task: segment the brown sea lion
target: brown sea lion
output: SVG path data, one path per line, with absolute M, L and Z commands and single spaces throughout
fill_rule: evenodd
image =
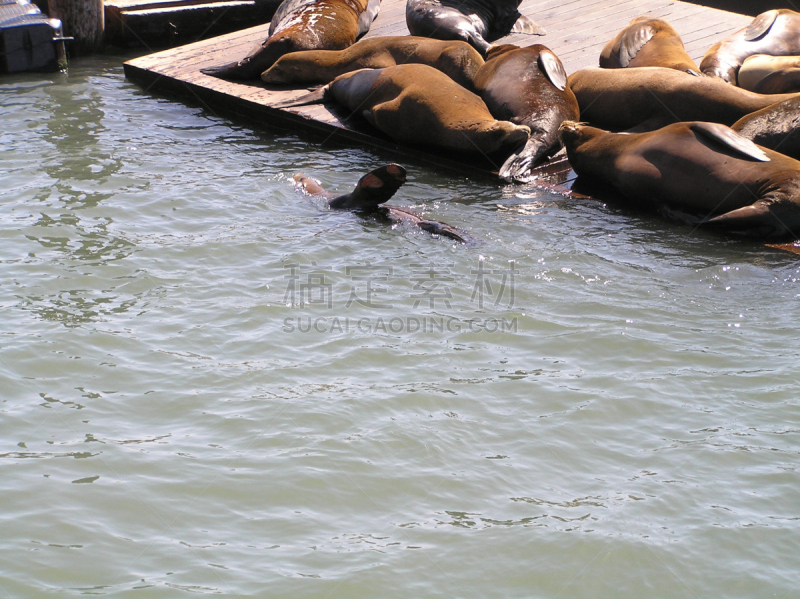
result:
M 754 55 L 747 58 L 743 63 L 738 74 L 738 83 L 740 87 L 759 93 L 769 94 L 774 93 L 788 93 L 800 91 L 800 56 L 782 56 Z
M 469 235 L 445 223 L 425 219 L 410 211 L 393 206 L 384 205 L 406 181 L 406 169 L 400 165 L 392 163 L 374 170 L 362 177 L 352 192 L 339 196 L 322 188 L 318 182 L 302 174 L 298 174 L 293 177 L 298 187 L 308 194 L 322 197 L 327 200 L 330 208 L 340 210 L 348 210 L 381 217 L 395 221 L 408 222 L 430 233 L 444 236 L 465 243 L 470 239 Z
M 276 12 L 270 24 L 267 39 L 253 49 L 240 61 L 218 67 L 202 69 L 203 73 L 227 79 L 256 79 L 281 56 L 290 52 L 319 49 L 338 50 L 350 46 L 362 35 L 368 31 L 380 8 L 380 0 L 284 0 Z
M 481 53 L 486 54 L 491 46 L 487 39 L 496 39 L 511 32 L 538 35 L 545 35 L 545 30 L 531 19 L 519 13 L 518 7 L 522 0 L 407 0 L 406 9 L 406 23 L 411 35 L 447 40 L 462 40 L 469 43 Z
M 754 91 L 766 95 L 773 95 L 800 92 L 800 68 L 791 68 L 776 71 L 768 75 L 758 83 Z
M 474 76 L 484 62 L 482 56 L 470 45 L 461 41 L 444 41 L 412 36 L 388 36 L 363 39 L 343 50 L 318 50 L 295 52 L 282 56 L 260 78 L 267 84 L 298 84 L 329 83 L 342 74 L 365 68 L 385 68 L 399 64 L 414 63 L 427 64 L 443 72 L 459 84 L 471 89 Z
M 442 72 L 430 66 L 419 64 L 408 64 L 380 69 L 364 69 L 342 75 L 326 86 L 294 101 L 276 105 L 279 109 L 331 100 L 363 116 L 366 121 L 396 141 L 413 145 L 429 145 L 465 153 L 487 155 L 503 153 L 503 157 L 527 141 L 531 130 L 526 126 L 519 126 L 507 121 L 495 120 L 481 98 L 455 82 Z
M 606 45 L 601 52 L 599 63 L 600 68 L 664 67 L 699 75 L 699 68 L 685 50 L 684 45 L 678 33 L 669 23 L 662 19 L 641 16 L 634 19 L 610 41 Z
M 579 119 L 578 101 L 567 85 L 567 74 L 561 62 L 555 54 L 545 46 L 537 44 L 525 48 L 509 45 L 495 46 L 488 52 L 486 62 L 475 75 L 475 89 L 495 118 L 530 127 L 531 135 L 527 143 L 509 156 L 499 170 L 499 175 L 506 180 L 525 180 L 530 174 L 532 167 L 549 155 L 560 149 L 558 130 L 562 121 Z
M 577 99 L 581 110 L 581 119 L 604 129 L 619 131 L 626 130 L 644 131 L 656 129 L 670 123 L 684 121 L 706 121 L 722 123 L 729 126 L 745 115 L 777 102 L 793 98 L 795 94 L 761 95 L 729 85 L 715 77 L 697 77 L 671 69 L 650 67 L 632 69 L 587 69 L 576 72 L 569 77 L 569 84 Z
M 716 123 L 694 122 L 676 123 L 655 131 L 636 134 L 611 133 L 574 122 L 564 122 L 561 133 L 571 165 L 579 177 L 598 180 L 611 185 L 624 196 L 638 205 L 654 207 L 663 206 L 696 214 L 695 222 L 727 231 L 769 240 L 800 239 L 800 162 L 768 149 L 761 148 L 724 126 Z
M 748 139 L 759 145 L 800 160 L 800 96 L 792 99 L 777 103 L 745 116 L 731 126 L 732 129 Z
M 719 77 L 731 84 L 737 85 L 737 74 L 742 64 L 747 57 L 757 54 L 764 54 L 776 56 L 789 55 L 800 55 L 800 13 L 787 9 L 776 9 L 763 12 L 755 18 L 748 27 L 738 31 L 714 45 L 707 51 L 700 64 L 701 71 L 708 75 Z

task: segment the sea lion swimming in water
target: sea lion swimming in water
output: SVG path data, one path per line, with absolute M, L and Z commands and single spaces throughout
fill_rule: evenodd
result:
M 469 44 L 455 40 L 443 41 L 424 37 L 406 36 L 386 36 L 363 39 L 343 50 L 318 50 L 295 52 L 283 56 L 261 75 L 262 81 L 269 84 L 296 84 L 329 83 L 342 74 L 365 68 L 384 68 L 400 64 L 413 63 L 426 64 L 439 70 L 467 89 L 472 89 L 474 75 L 484 63 L 483 57 Z
M 787 9 L 776 9 L 763 12 L 755 18 L 748 27 L 738 31 L 714 45 L 707 51 L 700 64 L 700 68 L 703 73 L 721 78 L 727 82 L 737 86 L 737 73 L 746 58 L 755 54 L 764 54 L 776 56 L 800 54 L 800 13 Z
M 393 206 L 382 205 L 391 198 L 406 181 L 406 169 L 400 165 L 392 163 L 374 170 L 360 178 L 353 192 L 339 196 L 325 190 L 314 180 L 300 173 L 293 177 L 297 186 L 310 195 L 320 196 L 327 200 L 330 208 L 340 210 L 348 210 L 388 218 L 395 221 L 408 222 L 427 232 L 450 238 L 463 243 L 470 240 L 469 235 L 445 223 L 425 219 L 410 211 Z
M 699 214 L 693 222 L 725 231 L 768 240 L 800 239 L 800 162 L 771 150 L 760 147 L 724 126 L 716 123 L 694 122 L 676 123 L 655 131 L 636 134 L 611 133 L 574 122 L 564 122 L 561 133 L 571 165 L 579 177 L 600 180 L 611 185 L 636 204 L 654 207 L 662 205 Z
M 214 68 L 202 69 L 203 73 L 227 79 L 256 79 L 281 56 L 293 51 L 321 49 L 338 50 L 352 45 L 357 39 L 368 31 L 380 8 L 380 0 L 284 0 L 277 10 L 270 24 L 267 39 L 253 49 L 240 61 Z
M 492 115 L 498 119 L 529 127 L 532 133 L 526 144 L 509 156 L 499 170 L 500 177 L 509 180 L 524 181 L 531 174 L 531 169 L 549 155 L 561 148 L 558 130 L 563 120 L 577 120 L 579 116 L 578 102 L 567 84 L 567 75 L 561 62 L 555 54 L 545 46 L 537 44 L 525 48 L 509 45 L 495 46 L 489 52 L 485 63 L 475 75 L 475 91 L 483 99 Z
M 511 32 L 538 35 L 545 35 L 545 30 L 532 20 L 518 12 L 518 6 L 522 0 L 407 0 L 406 9 L 406 21 L 409 32 L 413 35 L 447 40 L 456 39 L 468 42 L 485 56 L 491 46 L 487 39 L 495 39 Z
M 600 53 L 599 66 L 603 68 L 665 67 L 700 76 L 699 68 L 686 51 L 679 34 L 668 22 L 662 19 L 642 16 L 633 19 L 630 24 L 609 41 Z
M 569 85 L 577 98 L 581 111 L 581 119 L 597 127 L 614 131 L 633 130 L 638 132 L 652 130 L 678 121 L 705 121 L 721 123 L 729 126 L 744 116 L 778 102 L 794 98 L 796 94 L 764 95 L 755 93 L 730 85 L 715 77 L 697 77 L 672 69 L 652 67 L 631 69 L 584 69 L 569 76 Z

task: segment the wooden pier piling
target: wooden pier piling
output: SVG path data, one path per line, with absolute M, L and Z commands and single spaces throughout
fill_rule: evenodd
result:
M 86 53 L 98 51 L 102 48 L 105 22 L 104 13 L 104 0 L 48 0 L 48 16 L 62 20 L 64 36 L 75 38 L 69 48 L 76 53 Z

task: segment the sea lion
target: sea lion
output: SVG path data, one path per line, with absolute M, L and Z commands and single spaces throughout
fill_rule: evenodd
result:
M 496 121 L 481 98 L 455 82 L 442 72 L 430 66 L 419 64 L 408 64 L 378 69 L 364 69 L 342 75 L 324 87 L 296 100 L 275 105 L 280 108 L 316 103 L 332 100 L 354 112 L 363 116 L 366 121 L 396 141 L 412 145 L 425 144 L 465 153 L 488 155 L 503 153 L 503 157 L 527 141 L 531 130 L 526 126 L 519 126 L 507 121 Z
M 738 83 L 740 87 L 759 93 L 786 93 L 800 91 L 800 56 L 773 56 L 760 54 L 748 57 L 743 63 L 738 74 Z
M 325 198 L 330 208 L 340 210 L 349 210 L 413 224 L 430 233 L 441 235 L 466 244 L 469 239 L 469 235 L 445 223 L 425 219 L 410 211 L 393 206 L 382 205 L 391 198 L 406 181 L 406 169 L 398 164 L 393 163 L 374 170 L 362 177 L 352 192 L 339 196 L 322 188 L 318 182 L 302 174 L 298 174 L 293 177 L 296 185 L 306 193 Z
M 759 145 L 800 160 L 800 96 L 792 99 L 777 103 L 745 116 L 731 126 L 734 131 Z
M 790 68 L 776 71 L 768 75 L 758 83 L 754 91 L 766 95 L 771 95 L 800 92 L 800 68 Z
M 539 35 L 545 35 L 545 30 L 531 19 L 519 13 L 518 8 L 521 0 L 408 0 L 406 6 L 406 22 L 411 35 L 447 40 L 457 39 L 468 42 L 484 55 L 492 45 L 486 39 L 496 39 L 512 32 Z
M 700 76 L 699 68 L 686 51 L 679 34 L 668 22 L 662 19 L 641 16 L 634 19 L 610 41 L 606 45 L 601 52 L 599 63 L 600 68 L 661 67 L 673 69 Z
M 567 75 L 562 63 L 554 53 L 545 46 L 537 44 L 525 48 L 509 45 L 495 46 L 489 52 L 485 63 L 475 75 L 475 89 L 495 118 L 530 127 L 531 135 L 527 143 L 509 156 L 499 170 L 499 176 L 509 180 L 523 180 L 530 175 L 531 168 L 547 156 L 560 149 L 558 130 L 562 121 L 579 119 L 578 103 L 573 93 L 567 86 Z
M 579 177 L 600 180 L 611 185 L 635 204 L 654 207 L 663 206 L 697 214 L 696 223 L 767 240 L 797 239 L 800 235 L 800 162 L 768 149 L 761 148 L 724 126 L 716 123 L 692 122 L 676 123 L 652 132 L 633 134 L 612 133 L 574 122 L 564 122 L 560 133 L 571 165 Z
M 293 51 L 321 49 L 336 50 L 348 47 L 368 31 L 380 8 L 380 0 L 284 0 L 277 10 L 270 24 L 267 39 L 255 47 L 240 61 L 214 68 L 200 69 L 203 73 L 227 79 L 256 79 L 281 56 Z
M 466 88 L 471 89 L 474 75 L 484 63 L 483 57 L 470 45 L 461 41 L 444 41 L 412 36 L 388 36 L 363 39 L 343 50 L 316 50 L 295 52 L 282 56 L 260 77 L 267 84 L 296 84 L 329 83 L 342 74 L 364 68 L 384 68 L 398 64 L 415 63 L 426 64 L 438 69 Z
M 701 61 L 700 68 L 703 73 L 720 78 L 736 86 L 738 71 L 746 58 L 755 54 L 766 54 L 776 56 L 800 54 L 800 13 L 787 9 L 774 9 L 760 14 L 745 28 L 736 32 L 717 43 L 708 50 Z
M 618 131 L 626 130 L 645 131 L 656 129 L 670 123 L 682 121 L 709 121 L 730 125 L 745 115 L 777 102 L 793 98 L 794 94 L 762 95 L 729 85 L 717 78 L 709 77 L 697 77 L 671 69 L 651 67 L 632 69 L 587 69 L 576 72 L 569 77 L 569 85 L 577 98 L 581 111 L 581 119 L 601 128 Z

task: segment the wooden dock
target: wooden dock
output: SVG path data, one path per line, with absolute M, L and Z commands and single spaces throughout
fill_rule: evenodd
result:
M 170 47 L 224 34 L 263 23 L 270 20 L 281 0 L 104 0 L 105 29 L 104 37 L 107 44 L 120 47 L 137 46 L 161 48 Z
M 359 118 L 350 118 L 345 112 L 329 106 L 315 105 L 281 110 L 272 106 L 308 93 L 307 89 L 285 89 L 267 88 L 259 81 L 243 83 L 230 82 L 202 74 L 199 69 L 238 60 L 267 37 L 267 24 L 135 59 L 125 63 L 125 75 L 149 91 L 177 95 L 233 118 L 241 116 L 263 123 L 297 130 L 302 129 L 321 133 L 323 141 L 335 137 L 335 141 L 383 148 L 408 161 L 428 164 L 473 175 L 490 175 L 497 165 L 464 159 L 451 159 L 430 148 L 422 150 L 397 144 L 370 127 Z M 519 10 L 546 28 L 547 36 L 509 35 L 501 42 L 522 45 L 541 43 L 552 49 L 562 60 L 568 73 L 597 65 L 601 48 L 634 17 L 646 15 L 665 19 L 679 32 L 689 53 L 698 63 L 707 49 L 719 39 L 751 23 L 750 17 L 675 0 L 524 0 Z M 405 19 L 405 0 L 383 0 L 381 11 L 367 36 L 408 35 Z M 554 191 L 571 194 L 574 175 L 564 159 L 540 166 L 538 184 Z

